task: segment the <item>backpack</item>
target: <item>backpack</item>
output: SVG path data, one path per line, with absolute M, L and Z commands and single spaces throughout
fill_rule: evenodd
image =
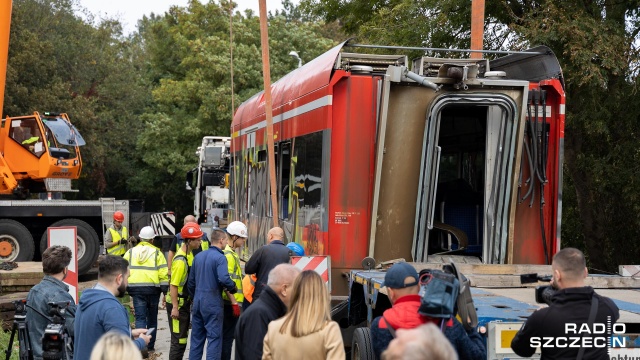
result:
M 418 311 L 420 315 L 442 319 L 449 319 L 454 317 L 456 313 L 456 302 L 458 298 L 460 287 L 459 281 L 455 275 L 438 270 L 430 269 L 425 269 L 420 271 L 419 277 L 421 304 Z

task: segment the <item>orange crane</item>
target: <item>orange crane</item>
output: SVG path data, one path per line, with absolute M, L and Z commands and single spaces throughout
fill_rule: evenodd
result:
M 9 195 L 20 198 L 25 198 L 31 193 L 71 191 L 71 180 L 79 178 L 82 166 L 80 148 L 85 142 L 66 114 L 48 113 L 41 115 L 36 112 L 32 115 L 13 117 L 7 117 L 1 120 L 0 127 L 0 195 Z M 5 89 L 12 1 L 3 1 L 0 10 L 2 21 L 0 27 L 0 109 L 2 109 Z

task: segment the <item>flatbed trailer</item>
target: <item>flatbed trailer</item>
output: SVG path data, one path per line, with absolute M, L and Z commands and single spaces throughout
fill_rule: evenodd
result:
M 511 339 L 532 312 L 547 305 L 535 303 L 535 286 L 546 284 L 542 282 L 531 284 L 520 284 L 520 275 L 528 273 L 551 274 L 551 265 L 498 265 L 476 264 L 456 264 L 457 268 L 470 280 L 472 294 L 478 317 L 478 326 L 486 327 L 487 359 L 515 359 L 519 358 L 510 348 Z M 374 270 L 353 270 L 348 274 L 350 291 L 345 313 L 347 317 L 340 319 L 334 312 L 334 320 L 342 321 L 343 328 L 348 324 L 351 329 L 361 327 L 369 328 L 373 320 L 391 306 L 386 290 L 382 285 L 385 273 L 382 269 Z M 592 286 L 601 295 L 611 298 L 620 310 L 620 323 L 640 323 L 640 277 L 590 275 L 586 280 L 586 285 Z M 351 344 L 352 352 L 352 359 L 367 359 L 372 358 L 367 344 L 360 342 L 364 336 L 354 336 L 345 340 L 345 344 Z M 410 263 L 419 271 L 423 269 L 441 269 L 444 263 Z M 532 358 L 539 358 L 539 352 Z M 621 349 L 612 349 L 613 353 Z

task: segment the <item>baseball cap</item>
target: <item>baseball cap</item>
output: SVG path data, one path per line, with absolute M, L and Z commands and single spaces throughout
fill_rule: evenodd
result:
M 414 267 L 405 262 L 401 262 L 395 264 L 387 271 L 384 279 L 383 286 L 394 289 L 399 289 L 417 285 L 418 283 L 418 273 Z M 405 279 L 410 276 L 414 281 L 409 283 L 405 283 Z

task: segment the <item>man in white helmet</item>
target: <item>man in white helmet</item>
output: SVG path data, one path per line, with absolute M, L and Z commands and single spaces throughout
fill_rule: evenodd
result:
M 158 308 L 161 293 L 167 294 L 168 290 L 168 272 L 167 263 L 163 252 L 152 244 L 152 242 L 156 235 L 152 227 L 147 226 L 142 228 L 139 234 L 140 239 L 140 243 L 125 253 L 122 257 L 129 262 L 130 270 L 127 291 L 133 299 L 135 314 L 135 320 L 136 328 L 157 328 Z M 154 332 L 148 346 L 150 352 L 154 351 L 156 333 Z
M 248 237 L 247 227 L 241 221 L 234 221 L 227 226 L 226 231 L 229 237 L 226 248 L 223 251 L 228 263 L 228 270 L 231 280 L 235 283 L 238 290 L 235 294 L 231 295 L 227 293 L 223 293 L 224 315 L 223 327 L 222 360 L 230 360 L 231 356 L 236 324 L 240 315 L 240 308 L 244 300 L 244 296 L 242 290 L 242 271 L 240 267 L 240 260 L 237 252 L 241 249 Z

